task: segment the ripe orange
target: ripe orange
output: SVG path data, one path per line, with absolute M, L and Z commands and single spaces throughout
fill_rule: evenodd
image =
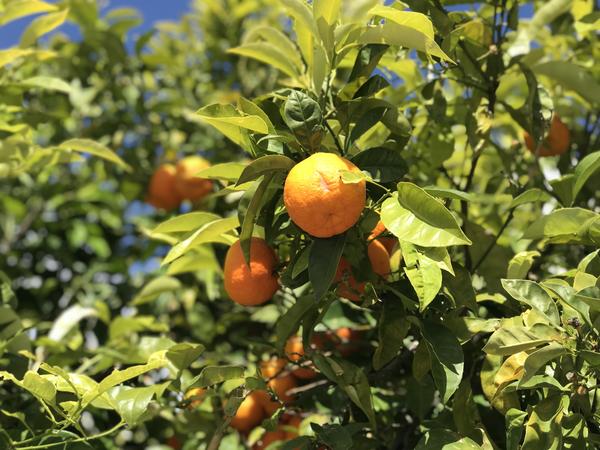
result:
M 254 391 L 256 394 L 256 398 L 258 399 L 261 406 L 267 417 L 271 417 L 275 412 L 278 409 L 283 405 L 280 402 L 273 400 L 270 393 L 266 391 Z
M 277 260 L 275 253 L 266 243 L 263 239 L 253 237 L 251 240 L 250 265 L 248 266 L 244 258 L 239 240 L 227 251 L 224 268 L 224 286 L 227 293 L 234 302 L 246 306 L 255 306 L 268 302 L 278 289 L 277 275 L 274 273 Z
M 267 361 L 262 361 L 260 364 L 260 370 L 261 374 L 264 378 L 269 379 L 276 377 L 284 372 L 287 361 L 281 358 L 273 358 Z
M 382 234 L 387 231 L 386 227 L 381 220 L 380 220 L 371 232 L 368 238 L 369 242 L 377 239 L 377 241 L 381 242 L 391 256 L 395 245 L 396 247 L 397 239 L 393 237 L 378 237 Z
M 286 440 L 286 432 L 279 429 L 274 430 L 276 431 L 268 431 L 263 434 L 260 439 L 257 443 L 253 445 L 252 450 L 263 450 L 269 447 L 273 443 L 278 441 L 282 441 Z
M 162 164 L 154 172 L 149 182 L 147 200 L 154 207 L 166 210 L 171 210 L 177 208 L 180 204 L 182 200 L 175 188 L 176 178 L 176 168 L 171 164 Z
M 288 339 L 285 348 L 285 353 L 289 360 L 293 362 L 299 362 L 304 355 L 304 348 L 301 337 L 297 336 L 293 336 Z M 316 372 L 312 368 L 306 367 L 298 367 L 291 372 L 296 377 L 300 379 L 311 379 L 316 376 Z
M 201 405 L 203 401 L 206 390 L 202 388 L 192 388 L 185 394 L 184 399 L 189 401 L 188 409 L 195 409 Z
M 359 182 L 346 184 L 342 182 L 340 171 L 360 172 L 358 168 L 348 160 L 332 153 L 324 153 L 320 152 L 312 155 L 306 159 L 294 166 L 287 176 L 284 187 L 284 203 L 291 220 L 304 231 L 316 237 L 325 238 L 345 232 L 357 222 L 365 206 L 366 200 L 366 184 L 363 179 Z
M 259 424 L 265 416 L 260 400 L 259 395 L 254 391 L 247 396 L 240 405 L 230 424 L 233 428 L 241 432 L 248 432 Z
M 570 133 L 568 128 L 562 121 L 556 112 L 552 117 L 549 132 L 540 145 L 538 155 L 542 157 L 562 155 L 564 153 L 568 150 L 570 142 Z M 529 150 L 535 153 L 536 151 L 534 140 L 529 133 L 525 132 L 524 135 L 526 145 Z
M 287 392 L 297 386 L 297 382 L 294 376 L 290 374 L 286 374 L 278 377 L 271 380 L 267 383 L 270 388 L 275 392 L 280 400 L 286 405 L 292 403 L 295 397 Z
M 286 433 L 286 439 L 291 440 L 299 436 L 299 429 L 303 419 L 301 415 L 293 415 L 291 416 L 284 416 L 282 419 L 284 422 L 282 429 L 284 429 Z
M 199 156 L 190 156 L 178 161 L 176 168 L 176 175 L 175 188 L 181 198 L 193 201 L 197 201 L 202 199 L 212 191 L 212 181 L 210 180 L 196 177 L 196 174 L 211 165 L 207 161 Z
M 335 346 L 342 356 L 347 356 L 357 351 L 359 347 L 356 342 L 360 339 L 361 332 L 357 330 L 354 330 L 348 327 L 341 327 L 334 331 L 337 338 L 337 342 Z
M 390 255 L 384 244 L 379 240 L 374 240 L 368 244 L 367 250 L 370 263 L 373 270 L 376 274 L 380 276 L 385 277 L 390 274 L 391 269 L 390 266 Z
M 360 300 L 360 296 L 364 293 L 366 283 L 357 281 L 354 277 L 351 270 L 351 265 L 346 259 L 342 257 L 339 263 L 334 280 L 335 282 L 339 283 L 336 291 L 338 295 L 352 301 L 357 302 Z M 390 273 L 390 256 L 383 244 L 376 239 L 368 244 L 368 256 L 373 270 L 378 276 L 385 277 Z

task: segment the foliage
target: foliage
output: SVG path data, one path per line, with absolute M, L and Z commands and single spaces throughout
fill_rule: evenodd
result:
M 360 334 L 352 352 L 340 346 L 305 345 L 301 362 L 319 370 L 318 378 L 303 383 L 291 408 L 306 415 L 301 435 L 280 448 L 347 448 L 490 449 L 593 448 L 600 443 L 597 391 L 599 366 L 600 242 L 600 138 L 597 10 L 591 1 L 536 1 L 532 20 L 523 20 L 517 0 L 490 0 L 457 10 L 451 1 L 382 2 L 375 0 L 202 0 L 177 23 L 163 23 L 131 43 L 129 31 L 141 20 L 133 9 L 100 11 L 95 1 L 0 0 L 0 25 L 34 14 L 17 47 L 0 51 L 0 284 L 0 443 L 7 448 L 165 448 L 173 436 L 187 448 L 243 448 L 259 439 L 262 427 L 245 436 L 227 426 L 244 396 L 266 386 L 256 368 L 271 355 L 285 356 L 287 338 L 299 333 L 306 344 L 346 326 Z M 287 171 L 315 151 L 337 152 L 354 162 L 362 173 L 341 172 L 344 184 L 367 180 L 367 205 L 356 227 L 326 240 L 313 238 L 291 222 L 281 199 Z M 262 236 L 278 254 L 280 289 L 271 302 L 253 309 L 237 305 L 225 297 L 222 268 L 226 248 L 240 238 L 247 255 L 251 236 Z M 197 176 L 214 180 L 217 187 L 209 197 L 168 216 L 143 204 L 148 178 L 158 165 L 194 152 L 214 163 Z M 542 158 L 524 148 L 524 130 L 539 144 L 548 132 L 552 114 L 559 114 L 571 132 L 570 149 L 562 157 Z M 398 244 L 391 258 L 392 273 L 383 279 L 375 274 L 368 259 L 368 237 L 379 218 Z M 349 262 L 354 277 L 367 285 L 359 303 L 338 298 L 334 273 L 342 256 Z M 52 31 L 68 20 L 77 26 L 82 38 L 74 41 Z M 192 408 L 184 395 L 193 387 L 207 388 L 207 399 Z M 282 410 L 261 425 L 273 431 Z

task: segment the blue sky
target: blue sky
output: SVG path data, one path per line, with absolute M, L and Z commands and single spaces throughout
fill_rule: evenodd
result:
M 176 20 L 183 14 L 188 11 L 191 0 L 106 0 L 107 5 L 104 10 L 125 7 L 132 7 L 141 12 L 143 19 L 143 24 L 133 30 L 133 34 L 140 34 L 152 27 L 154 22 L 168 20 Z M 34 16 L 30 16 L 19 20 L 18 20 L 0 28 L 0 49 L 16 45 L 22 32 Z M 76 36 L 76 28 L 73 26 L 65 25 L 59 29 L 72 36 Z M 51 0 L 45 0 L 53 3 L 55 2 Z

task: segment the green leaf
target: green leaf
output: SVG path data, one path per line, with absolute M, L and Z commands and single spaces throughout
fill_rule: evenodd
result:
M 155 227 L 150 233 L 152 235 L 157 234 L 180 233 L 184 233 L 193 231 L 210 222 L 220 219 L 220 217 L 214 213 L 202 212 L 193 212 L 191 213 L 183 214 L 169 219 Z
M 196 174 L 196 177 L 200 178 L 220 180 L 231 182 L 236 182 L 247 166 L 243 163 L 231 162 L 227 163 L 221 163 L 206 168 Z
M 326 239 L 318 238 L 314 238 L 310 248 L 309 261 L 309 270 L 308 268 L 309 279 L 314 291 L 316 299 L 319 300 L 325 295 L 334 279 L 341 256 L 342 255 L 346 239 L 346 234 L 341 234 Z
M 404 270 L 419 299 L 419 308 L 422 312 L 435 299 L 442 286 L 442 272 L 437 262 L 425 254 L 417 249 L 411 244 L 404 241 L 400 241 L 401 248 L 403 257 L 406 263 Z
M 364 44 L 373 43 L 396 45 L 420 51 L 433 56 L 438 57 L 446 61 L 452 62 L 451 58 L 446 55 L 437 44 L 434 39 L 434 30 L 431 21 L 423 14 L 411 11 L 403 11 L 387 6 L 377 5 L 370 10 L 368 14 L 375 17 L 382 17 L 387 20 L 385 24 L 368 26 L 360 37 L 359 42 Z
M 549 61 L 533 66 L 532 69 L 537 75 L 543 75 L 551 78 L 555 80 L 566 89 L 575 91 L 582 97 L 592 104 L 596 105 L 600 105 L 600 85 L 588 71 L 583 67 L 575 63 L 564 61 Z
M 53 383 L 45 379 L 37 373 L 29 370 L 25 374 L 21 386 L 26 390 L 36 397 L 48 403 L 54 403 L 56 396 L 56 389 Z
M 536 335 L 534 326 L 531 330 L 521 326 L 505 326 L 494 332 L 483 349 L 484 352 L 493 355 L 510 355 L 536 347 L 551 341 L 548 337 Z
M 525 435 L 521 450 L 557 450 L 563 448 L 561 443 L 562 439 L 561 427 L 560 423 L 568 402 L 568 398 L 561 395 L 553 395 L 542 400 L 533 407 L 526 425 L 525 431 Z
M 317 367 L 327 378 L 336 383 L 361 410 L 365 413 L 374 428 L 376 423 L 371 393 L 368 379 L 362 368 L 358 367 L 346 360 L 326 356 L 316 353 L 314 356 L 314 362 Z
M 3 9 L 0 9 L 0 26 L 5 25 L 15 20 L 29 15 L 54 11 L 58 10 L 58 6 L 39 0 L 12 0 L 5 5 Z
M 453 215 L 436 199 L 414 184 L 401 181 L 398 185 L 398 193 L 387 199 L 382 205 L 381 216 L 383 222 L 387 229 L 401 240 L 425 247 L 441 247 L 455 245 L 470 245 L 471 241 L 467 238 L 458 225 Z
M 238 179 L 236 184 L 239 185 L 243 183 L 255 180 L 264 175 L 276 172 L 288 172 L 296 163 L 289 157 L 281 155 L 268 155 L 259 158 L 253 161 L 247 166 L 245 168 Z
M 196 361 L 205 348 L 202 344 L 182 343 L 170 347 L 165 356 L 180 370 L 185 370 L 195 361 Z
M 240 238 L 240 243 L 246 262 L 250 265 L 251 241 L 255 220 L 262 206 L 263 198 L 271 181 L 274 177 L 272 172 L 264 176 L 263 180 L 258 185 L 246 210 L 241 227 Z
M 231 365 L 227 366 L 207 366 L 202 369 L 201 373 L 197 376 L 192 384 L 196 387 L 206 387 L 221 383 L 228 380 L 242 378 L 245 370 L 243 366 L 236 366 Z
M 146 364 L 132 366 L 122 370 L 115 369 L 107 376 L 93 389 L 85 393 L 82 399 L 82 406 L 84 407 L 115 386 L 131 379 L 136 378 L 141 375 L 150 371 L 163 367 L 168 363 L 164 356 L 165 351 L 160 351 L 155 354 L 151 355 Z
M 147 284 L 143 288 L 133 299 L 132 304 L 137 306 L 143 304 L 151 302 L 164 292 L 171 292 L 180 288 L 181 284 L 178 279 L 168 276 L 161 276 L 152 280 Z
M 251 43 L 247 43 L 240 46 L 229 49 L 228 53 L 236 54 L 245 57 L 252 58 L 269 65 L 292 78 L 296 78 L 300 76 L 300 74 L 297 68 L 283 52 L 276 46 L 268 42 L 253 42 Z
M 414 450 L 482 450 L 482 448 L 472 440 L 466 437 L 462 437 L 455 432 L 443 429 L 434 429 L 427 432 L 420 440 Z
M 532 188 L 522 193 L 513 199 L 509 206 L 510 209 L 515 208 L 521 205 L 529 203 L 545 202 L 551 199 L 553 197 L 546 192 L 538 188 Z
M 524 365 L 524 373 L 518 385 L 521 385 L 526 383 L 541 369 L 546 366 L 548 362 L 566 353 L 567 351 L 560 343 L 552 342 L 547 345 L 539 349 L 528 355 Z
M 473 282 L 470 272 L 460 265 L 455 265 L 454 269 L 455 273 L 453 277 L 450 271 L 446 271 L 443 274 L 443 284 L 446 288 L 448 292 L 452 297 L 457 307 L 466 307 L 475 312 L 479 309 L 476 300 L 475 292 L 473 288 Z
M 574 200 L 573 195 L 573 189 L 575 181 L 575 175 L 570 173 L 558 178 L 550 181 L 550 184 L 555 194 L 562 205 L 572 205 Z
M 298 298 L 294 304 L 283 314 L 279 318 L 275 326 L 275 334 L 277 338 L 277 348 L 279 353 L 282 353 L 288 338 L 297 331 L 302 320 L 309 310 L 315 309 L 318 305 L 312 295 L 306 295 Z
M 432 372 L 435 383 L 440 392 L 443 402 L 447 402 L 456 390 L 462 379 L 464 368 L 464 356 L 460 344 L 454 334 L 444 326 L 438 323 L 429 321 L 424 321 L 422 331 L 430 355 Z
M 523 432 L 525 420 L 527 417 L 527 413 L 515 408 L 510 408 L 505 415 L 506 429 L 506 450 L 519 450 L 519 446 Z
M 260 116 L 256 115 L 244 115 L 231 105 L 212 104 L 202 108 L 196 112 L 196 117 L 201 121 L 209 124 L 217 129 L 226 137 L 247 151 L 252 150 L 252 145 L 247 132 L 253 132 L 263 134 L 269 134 L 268 126 Z
M 546 290 L 538 284 L 532 281 L 526 280 L 502 279 L 501 282 L 503 287 L 513 298 L 538 310 L 546 316 L 551 324 L 560 325 L 560 318 L 558 309 L 552 298 Z
M 336 23 L 340 12 L 341 0 L 313 0 L 313 15 L 323 44 L 326 51 L 331 55 L 334 50 L 335 42 L 334 32 L 336 27 Z
M 403 347 L 403 341 L 407 334 L 411 324 L 404 316 L 404 310 L 399 302 L 384 302 L 378 328 L 378 346 L 373 356 L 373 369 L 379 370 L 391 361 L 399 352 Z
M 110 392 L 110 396 L 115 406 L 116 410 L 126 423 L 130 426 L 138 424 L 143 415 L 148 412 L 148 407 L 154 396 L 162 395 L 162 393 L 169 383 L 165 383 L 156 385 L 144 387 L 138 387 L 134 388 L 126 386 L 118 386 Z
M 388 45 L 376 44 L 367 44 L 361 48 L 357 55 L 355 62 L 348 80 L 348 84 L 359 78 L 370 76 L 389 47 Z
M 341 180 L 345 184 L 354 184 L 362 182 L 366 180 L 367 178 L 364 173 L 360 172 L 356 172 L 347 170 L 340 170 L 339 173 Z
M 132 168 L 127 164 L 116 154 L 112 150 L 97 142 L 86 139 L 71 139 L 60 144 L 57 148 L 61 149 L 85 153 L 88 153 L 114 163 L 131 173 Z
M 408 166 L 398 151 L 386 148 L 373 148 L 362 151 L 350 159 L 360 170 L 368 172 L 373 180 L 381 183 L 385 183 L 397 181 L 403 177 L 408 171 Z
M 507 278 L 512 279 L 522 279 L 526 277 L 533 264 L 534 259 L 540 256 L 540 253 L 537 251 L 523 251 L 518 253 L 509 261 L 509 265 L 507 271 Z
M 216 220 L 209 222 L 202 226 L 190 236 L 184 240 L 173 246 L 162 262 L 163 265 L 167 264 L 184 255 L 184 254 L 198 246 L 208 243 L 227 243 L 232 244 L 237 238 L 229 232 L 236 229 L 239 225 L 239 221 L 236 215 L 230 217 Z
M 62 92 L 68 94 L 70 93 L 72 89 L 70 85 L 62 79 L 53 77 L 45 76 L 35 76 L 18 82 L 19 86 L 39 88 L 47 90 L 52 90 Z
M 547 215 L 537 220 L 528 227 L 522 237 L 524 239 L 546 239 L 554 243 L 578 243 L 584 240 L 581 234 L 582 227 L 588 220 L 598 218 L 598 214 L 586 209 L 580 208 L 563 208 L 554 211 Z
M 308 95 L 298 90 L 292 90 L 284 104 L 283 115 L 283 119 L 292 132 L 296 135 L 300 143 L 312 151 L 318 151 L 323 134 L 322 122 L 323 118 L 321 109 L 318 103 Z
M 322 18 L 329 25 L 333 25 L 337 20 L 340 14 L 341 0 L 313 0 L 313 11 L 314 17 L 317 23 Z
M 42 16 L 38 17 L 32 21 L 23 33 L 19 44 L 22 48 L 31 46 L 36 42 L 38 38 L 51 31 L 63 24 L 67 17 L 70 10 L 66 9 L 61 11 L 49 13 Z
M 296 68 L 295 73 L 302 73 L 304 69 L 304 65 L 295 45 L 286 34 L 273 27 L 267 26 L 254 26 L 249 29 L 244 39 L 244 44 L 255 42 L 259 42 L 262 38 L 269 44 L 275 47 L 283 54 L 285 54 L 287 59 Z M 243 101 L 247 102 L 247 106 L 249 106 L 254 110 L 261 108 L 251 106 L 252 103 L 242 97 Z M 266 116 L 263 117 L 267 123 L 270 122 Z M 245 110 L 246 113 L 252 114 L 253 112 Z
M 586 155 L 580 162 L 579 162 L 574 172 L 574 181 L 572 199 L 575 200 L 575 199 L 585 184 L 589 179 L 600 167 L 600 151 Z

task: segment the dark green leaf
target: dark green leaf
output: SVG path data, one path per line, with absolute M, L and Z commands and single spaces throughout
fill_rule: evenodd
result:
M 364 150 L 351 158 L 352 162 L 363 171 L 368 172 L 373 180 L 382 183 L 397 181 L 403 177 L 408 171 L 408 167 L 405 161 L 399 152 L 394 150 L 381 147 Z
M 239 177 L 236 184 L 239 185 L 243 183 L 255 180 L 264 175 L 279 171 L 284 172 L 289 171 L 295 164 L 294 160 L 282 155 L 268 155 L 259 158 L 253 161 L 247 166 L 245 168 Z
M 314 238 L 310 251 L 309 260 L 309 279 L 313 287 L 316 299 L 319 300 L 325 295 L 334 279 L 335 275 L 344 248 L 346 237 L 345 233 L 325 239 Z
M 462 349 L 456 337 L 444 326 L 436 322 L 424 321 L 422 330 L 431 358 L 432 372 L 436 385 L 440 391 L 443 401 L 446 403 L 456 390 L 461 382 L 464 368 L 464 357 Z

